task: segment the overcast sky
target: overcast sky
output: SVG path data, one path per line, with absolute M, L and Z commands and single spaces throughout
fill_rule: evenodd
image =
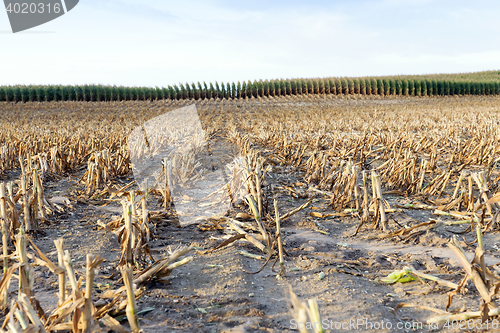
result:
M 81 0 L 79 4 L 67 14 L 51 22 L 24 32 L 12 34 L 6 12 L 0 7 L 0 85 L 23 84 L 110 84 L 136 86 L 162 86 L 196 81 L 218 82 L 283 78 L 440 73 L 450 73 L 500 69 L 500 1 L 393 0 L 305 1 L 292 0 L 214 1 L 183 1 Z

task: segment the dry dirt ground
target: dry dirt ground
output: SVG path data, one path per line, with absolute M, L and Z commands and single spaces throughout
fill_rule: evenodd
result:
M 194 261 L 177 269 L 165 281 L 149 283 L 145 292 L 138 302 L 139 310 L 150 310 L 140 315 L 140 324 L 145 332 L 296 332 L 288 307 L 288 298 L 290 286 L 302 301 L 314 298 L 318 300 L 320 312 L 327 332 L 368 332 L 487 331 L 466 326 L 461 329 L 433 328 L 424 323 L 434 313 L 414 308 L 404 308 L 395 313 L 396 306 L 402 302 L 445 309 L 448 288 L 431 283 L 422 284 L 418 282 L 388 285 L 377 280 L 406 266 L 458 283 L 465 273 L 446 244 L 456 234 L 471 258 L 476 247 L 474 233 L 459 234 L 468 225 L 440 226 L 406 240 L 401 237 L 379 238 L 380 232 L 365 228 L 355 237 L 351 237 L 361 220 L 355 217 L 338 217 L 320 218 L 309 216 L 312 211 L 329 213 L 328 204 L 329 199 L 318 194 L 313 204 L 283 223 L 283 239 L 286 252 L 286 277 L 279 279 L 270 262 L 259 274 L 249 274 L 259 270 L 265 261 L 243 256 L 235 251 L 242 250 L 261 255 L 249 242 L 239 241 L 209 254 L 195 254 Z M 35 237 L 35 244 L 54 261 L 58 262 L 53 240 L 62 236 L 72 257 L 77 273 L 84 274 L 86 253 L 98 254 L 105 259 L 96 277 L 97 292 L 104 291 L 112 281 L 105 278 L 119 273 L 116 268 L 120 255 L 120 247 L 116 236 L 100 227 L 120 215 L 121 209 L 119 202 L 85 202 L 76 200 L 80 173 L 57 179 L 47 179 L 44 184 L 48 197 L 61 196 L 69 198 L 72 206 L 64 213 L 53 216 L 41 225 L 43 233 Z M 156 260 L 180 245 L 194 245 L 202 249 L 210 249 L 220 244 L 225 234 L 223 230 L 203 231 L 196 225 L 179 228 L 172 214 L 172 222 L 158 223 L 150 248 Z M 282 185 L 290 186 L 302 180 L 300 173 L 289 174 L 283 166 L 275 165 L 263 185 L 267 198 L 278 198 L 283 213 L 300 206 L 306 199 L 292 197 Z M 57 304 L 57 277 L 41 267 L 36 267 L 35 294 L 47 312 Z M 389 228 L 395 229 L 405 225 L 409 227 L 431 220 L 448 221 L 447 217 L 434 216 L 431 210 L 400 209 L 389 215 Z M 498 232 L 491 232 L 485 235 L 486 263 L 493 266 L 500 262 L 500 236 Z M 480 299 L 473 285 L 469 283 L 469 292 L 454 298 L 452 309 L 464 308 L 474 310 L 479 308 Z M 386 197 L 392 206 L 405 203 L 407 198 L 389 193 Z M 154 196 L 150 198 L 150 207 L 160 207 L 159 198 Z M 127 184 L 134 179 L 130 177 L 114 180 L 119 185 Z M 228 214 L 233 217 L 240 211 L 249 212 L 241 207 L 234 207 Z M 415 103 L 433 103 L 428 99 L 418 99 Z M 406 103 L 406 100 L 389 100 L 388 103 Z M 373 99 L 374 107 L 383 100 Z M 129 327 L 124 319 L 123 327 Z

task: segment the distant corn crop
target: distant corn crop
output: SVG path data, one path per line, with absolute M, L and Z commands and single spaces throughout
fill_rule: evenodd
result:
M 134 87 L 91 85 L 72 86 L 50 85 L 34 85 L 0 86 L 0 102 L 38 102 L 61 101 L 84 101 L 88 102 L 101 101 L 160 100 L 164 99 L 179 100 L 192 99 L 197 100 L 212 99 L 232 99 L 270 97 L 290 95 L 319 94 L 350 95 L 354 94 L 371 95 L 430 96 L 485 95 L 498 95 L 500 91 L 500 71 L 487 71 L 474 73 L 454 74 L 444 74 L 401 76 L 343 78 L 290 79 L 249 81 L 226 83 L 186 83 L 165 87 Z

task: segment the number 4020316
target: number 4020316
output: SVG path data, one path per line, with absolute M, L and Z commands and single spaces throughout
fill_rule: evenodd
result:
M 7 5 L 6 10 L 9 14 L 14 13 L 18 14 L 19 13 L 25 14 L 32 13 L 30 14 L 39 13 L 56 13 L 56 14 L 60 13 L 62 9 L 60 3 L 51 4 L 37 3 L 31 2 L 33 3 L 13 3 L 15 4 L 10 3 Z

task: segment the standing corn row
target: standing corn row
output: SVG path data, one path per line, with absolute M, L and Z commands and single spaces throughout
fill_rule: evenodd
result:
M 174 100 L 191 99 L 220 99 L 255 98 L 309 94 L 328 94 L 345 95 L 352 94 L 375 95 L 434 96 L 455 95 L 495 95 L 500 93 L 500 84 L 494 76 L 495 72 L 468 73 L 469 81 L 464 81 L 463 74 L 457 77 L 453 75 L 406 76 L 375 78 L 339 78 L 268 80 L 257 80 L 240 83 L 202 84 L 187 83 L 165 87 L 131 87 L 94 85 L 72 86 L 0 86 L 0 102 L 39 102 L 62 101 L 78 101 L 97 102 L 102 101 L 157 100 L 170 99 Z

